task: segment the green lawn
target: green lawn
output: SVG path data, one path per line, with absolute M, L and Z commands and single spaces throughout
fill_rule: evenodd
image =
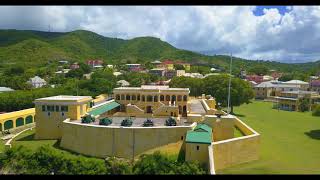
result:
M 37 149 L 39 147 L 44 145 L 55 146 L 57 142 L 57 140 L 35 140 L 34 137 L 35 133 L 35 129 L 33 129 L 25 132 L 16 137 L 12 142 L 12 146 L 17 146 L 22 145 L 33 150 Z
M 253 103 L 234 108 L 234 111 L 240 119 L 261 134 L 260 155 L 260 159 L 256 161 L 234 166 L 217 172 L 218 173 L 229 174 L 311 174 L 320 173 L 320 118 L 312 116 L 310 112 L 290 112 L 272 109 L 272 103 L 268 102 L 254 101 Z
M 4 141 L 2 140 L 0 140 L 0 153 L 2 153 L 3 152 L 5 148 Z
M 59 146 L 59 144 L 58 140 L 35 140 L 34 137 L 35 133 L 35 129 L 31 130 L 29 130 L 21 134 L 15 138 L 12 142 L 12 146 L 17 146 L 21 145 L 26 147 L 32 150 L 36 150 L 38 148 L 42 146 L 49 146 L 53 147 L 53 149 L 62 153 L 66 156 L 79 156 L 79 154 L 69 151 L 61 149 Z M 101 158 L 97 158 L 95 159 L 99 159 L 103 160 Z M 92 158 L 93 157 L 88 157 L 90 158 Z M 86 157 L 87 157 L 89 156 L 84 156 Z M 85 155 L 81 155 L 83 156 Z

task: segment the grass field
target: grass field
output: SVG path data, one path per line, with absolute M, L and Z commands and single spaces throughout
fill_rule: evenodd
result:
M 0 153 L 2 153 L 3 152 L 5 148 L 4 141 L 2 140 L 0 140 Z
M 44 145 L 55 146 L 55 145 L 57 142 L 57 140 L 35 140 L 34 137 L 35 133 L 35 129 L 33 129 L 25 132 L 16 137 L 12 142 L 12 146 L 17 146 L 22 145 L 33 150 L 37 149 L 39 147 Z
M 16 137 L 12 142 L 12 146 L 19 146 L 21 145 L 26 147 L 32 150 L 36 150 L 38 148 L 42 146 L 49 146 L 60 153 L 62 153 L 66 156 L 80 156 L 80 154 L 61 149 L 59 146 L 59 144 L 58 140 L 35 140 L 34 137 L 35 133 L 35 129 L 33 129 L 25 132 Z M 104 161 L 100 158 L 95 158 L 97 159 L 101 159 L 101 161 Z M 89 156 L 81 155 L 82 156 L 88 157 Z M 90 157 L 88 158 L 92 158 L 94 157 Z
M 272 109 L 272 103 L 258 101 L 254 101 L 253 103 L 235 108 L 234 111 L 239 118 L 251 127 L 261 134 L 260 155 L 260 160 L 255 161 L 235 166 L 216 172 L 222 174 L 309 174 L 320 173 L 320 118 L 312 116 L 310 112 L 290 112 Z

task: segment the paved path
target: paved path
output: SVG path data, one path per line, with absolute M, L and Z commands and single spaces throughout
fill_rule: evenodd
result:
M 206 112 L 204 108 L 199 99 L 192 99 L 190 102 L 190 112 L 196 114 L 206 114 Z

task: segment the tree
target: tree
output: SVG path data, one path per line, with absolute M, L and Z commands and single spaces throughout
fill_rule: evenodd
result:
M 176 161 L 162 154 L 158 151 L 154 152 L 156 153 L 150 154 L 146 154 L 142 155 L 138 161 L 134 164 L 133 169 L 134 174 L 156 175 L 173 174 L 206 174 L 206 172 L 198 163 L 194 162 L 184 162 Z
M 213 76 L 208 76 L 207 78 L 203 79 L 205 83 L 204 89 L 205 93 L 205 94 L 209 94 L 215 97 L 217 102 L 221 102 L 222 106 L 227 106 L 228 95 L 229 75 L 217 75 Z M 254 93 L 249 83 L 245 81 L 238 78 L 232 78 L 231 85 L 230 98 L 230 102 L 231 112 L 233 115 L 233 108 L 234 106 L 238 106 L 244 103 L 249 103 L 252 98 L 254 97 Z
M 69 71 L 66 75 L 66 77 L 71 78 L 78 78 L 78 79 L 82 78 L 85 73 L 81 68 L 77 68 L 79 69 L 74 69 Z
M 174 68 L 177 70 L 185 70 L 184 66 L 181 64 L 174 64 Z
M 266 66 L 262 65 L 255 65 L 257 66 L 252 66 L 249 70 L 249 72 L 259 75 L 266 75 L 268 72 L 268 68 Z
M 170 81 L 169 85 L 170 87 L 185 88 L 189 88 L 190 90 L 190 95 L 195 96 L 199 96 L 204 93 L 204 81 L 200 79 L 188 77 L 175 77 Z
M 302 112 L 309 111 L 309 107 L 310 103 L 308 99 L 304 98 L 300 99 L 299 100 L 299 110 Z
M 312 114 L 314 116 L 320 116 L 320 105 L 316 105 L 313 109 Z
M 23 66 L 21 65 L 17 65 L 19 66 L 14 66 L 10 68 L 6 69 L 4 74 L 8 76 L 16 75 L 20 75 L 24 74 L 25 70 Z
M 293 75 L 294 74 L 288 73 L 283 75 L 277 80 L 282 81 L 289 81 L 293 79 L 294 78 Z

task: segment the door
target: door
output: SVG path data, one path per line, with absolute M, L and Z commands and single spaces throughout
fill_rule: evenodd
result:
M 152 107 L 151 106 L 147 106 L 147 113 L 152 113 Z

